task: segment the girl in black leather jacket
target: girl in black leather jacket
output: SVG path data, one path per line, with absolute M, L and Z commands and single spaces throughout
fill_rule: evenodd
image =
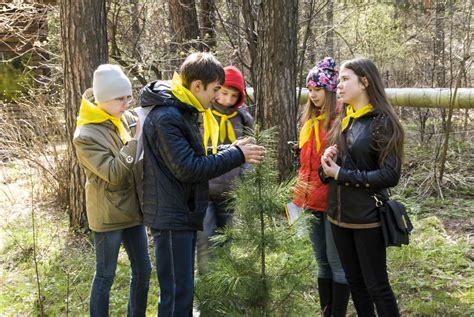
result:
M 345 62 L 341 67 L 338 88 L 338 92 L 346 106 L 330 133 L 329 139 L 332 146 L 328 147 L 322 157 L 320 175 L 323 181 L 329 182 L 328 219 L 331 223 L 335 242 L 349 283 L 354 304 L 359 316 L 375 316 L 374 303 L 378 316 L 399 316 L 398 306 L 389 282 L 386 267 L 386 251 L 380 226 L 378 213 L 373 195 L 383 196 L 387 197 L 387 189 L 397 185 L 400 175 L 404 134 L 403 129 L 385 94 L 380 73 L 371 60 L 359 58 Z

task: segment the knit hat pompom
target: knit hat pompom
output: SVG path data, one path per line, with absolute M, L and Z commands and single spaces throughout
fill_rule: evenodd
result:
M 93 91 L 95 102 L 99 103 L 109 101 L 119 97 L 128 96 L 132 96 L 132 86 L 130 81 L 119 66 L 110 64 L 101 64 L 95 71 L 93 77 Z
M 336 63 L 332 57 L 325 57 L 323 60 L 319 61 L 315 67 L 311 69 L 306 79 L 306 87 L 319 87 L 324 89 L 330 92 L 336 92 L 337 88 L 338 75 L 338 71 L 336 69 Z

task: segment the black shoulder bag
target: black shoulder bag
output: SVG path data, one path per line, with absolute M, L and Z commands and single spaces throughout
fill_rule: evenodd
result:
M 385 244 L 386 247 L 393 246 L 401 247 L 401 245 L 409 245 L 409 236 L 413 228 L 413 226 L 408 216 L 405 206 L 398 201 L 390 199 L 383 201 L 378 198 L 376 194 L 373 195 L 376 206 L 378 209 L 381 223 L 381 227 Z

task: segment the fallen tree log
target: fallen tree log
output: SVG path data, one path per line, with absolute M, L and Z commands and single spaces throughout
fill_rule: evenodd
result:
M 428 108 L 448 108 L 453 97 L 454 97 L 455 89 L 445 88 L 387 88 L 386 91 L 388 98 L 393 106 Z M 474 108 L 474 88 L 459 88 L 456 93 L 455 100 L 453 100 L 453 108 L 470 109 Z M 299 103 L 302 104 L 307 101 L 308 90 L 304 87 L 301 92 Z M 247 88 L 246 91 L 250 99 L 253 100 L 253 88 Z

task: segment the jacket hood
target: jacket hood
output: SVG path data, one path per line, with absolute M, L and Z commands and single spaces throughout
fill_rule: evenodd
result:
M 140 106 L 144 108 L 154 106 L 173 106 L 178 108 L 182 110 L 191 111 L 198 111 L 189 105 L 185 104 L 180 101 L 172 94 L 169 81 L 153 81 L 145 86 L 141 92 L 140 101 Z
M 82 96 L 82 99 L 92 104 L 93 104 L 95 100 L 93 93 L 93 89 L 91 88 L 87 88 L 89 89 L 86 89 Z

